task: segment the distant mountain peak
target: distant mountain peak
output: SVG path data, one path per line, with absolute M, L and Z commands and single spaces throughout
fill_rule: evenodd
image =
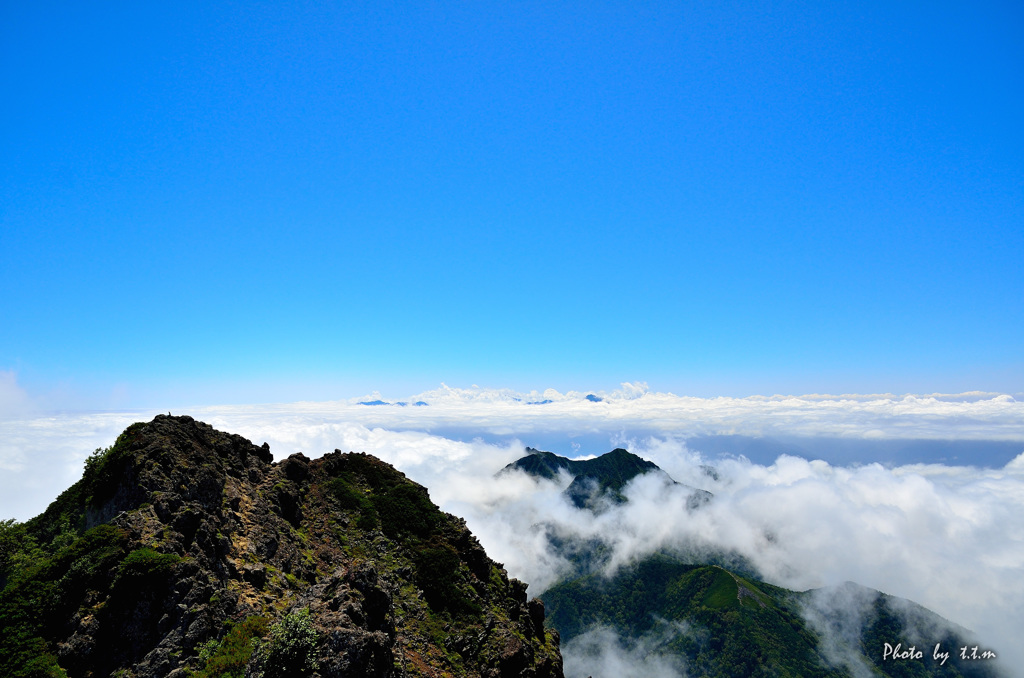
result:
M 498 474 L 518 470 L 533 476 L 553 480 L 563 471 L 573 478 L 564 493 L 574 506 L 600 512 L 609 504 L 621 504 L 627 500 L 622 491 L 626 484 L 638 476 L 653 473 L 660 475 L 667 483 L 690 489 L 691 493 L 690 507 L 694 508 L 708 501 L 712 495 L 706 491 L 679 484 L 655 464 L 623 448 L 617 448 L 593 459 L 572 459 L 527 446 L 527 455 L 505 466 Z

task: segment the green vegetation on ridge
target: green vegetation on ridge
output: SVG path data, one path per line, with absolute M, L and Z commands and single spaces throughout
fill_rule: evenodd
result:
M 762 592 L 757 584 L 735 576 L 719 567 L 686 564 L 666 556 L 654 556 L 618 572 L 610 581 L 597 573 L 557 585 L 543 594 L 550 620 L 567 641 L 594 626 L 611 626 L 634 640 L 657 629 L 665 621 L 684 621 L 703 631 L 692 635 L 678 634 L 667 643 L 665 651 L 684 657 L 693 676 L 758 676 L 827 677 L 844 675 L 825 669 L 816 650 L 816 639 L 803 629 L 803 622 L 794 610 Z

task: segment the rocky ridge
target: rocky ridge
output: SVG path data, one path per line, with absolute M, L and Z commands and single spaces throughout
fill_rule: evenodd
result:
M 293 675 L 340 676 L 455 676 L 560 678 L 562 673 L 558 634 L 545 628 L 543 602 L 526 598 L 527 584 L 509 578 L 501 565 L 491 560 L 463 522 L 431 504 L 427 490 L 371 455 L 335 452 L 313 460 L 297 453 L 275 464 L 269 449 L 190 418 L 163 416 L 129 427 L 112 447 L 90 458 L 82 480 L 61 495 L 42 515 L 20 526 L 5 522 L 0 568 L 1 671 L 11 675 L 138 676 L 275 675 L 270 656 L 284 645 L 283 619 L 308 626 L 309 656 Z M 53 599 L 37 611 L 39 596 Z

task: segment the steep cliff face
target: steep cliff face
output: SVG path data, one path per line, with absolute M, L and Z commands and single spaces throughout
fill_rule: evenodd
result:
M 62 495 L 40 516 L 17 529 L 7 523 L 8 543 L 0 608 L 6 669 L 14 675 L 124 676 L 248 675 L 407 676 L 561 677 L 562 673 L 557 634 L 545 628 L 543 604 L 527 600 L 526 585 L 508 577 L 501 565 L 491 561 L 461 520 L 436 509 L 425 490 L 373 456 L 336 452 L 312 461 L 299 453 L 274 464 L 269 450 L 186 417 L 157 416 L 151 423 L 131 425 L 110 449 L 91 458 L 83 479 Z

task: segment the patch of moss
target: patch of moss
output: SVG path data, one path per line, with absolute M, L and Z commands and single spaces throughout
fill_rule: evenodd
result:
M 115 578 L 115 585 L 134 587 L 147 585 L 152 582 L 166 579 L 173 568 L 181 559 L 177 554 L 169 553 L 160 553 L 149 547 L 145 547 L 135 550 L 128 554 L 123 561 L 119 564 Z
M 736 582 L 729 573 L 719 568 L 714 568 L 714 578 L 708 587 L 702 602 L 705 606 L 716 609 L 734 608 L 739 606 L 738 587 Z
M 379 522 L 376 508 L 366 494 L 344 477 L 337 477 L 327 482 L 327 488 L 330 493 L 338 502 L 342 510 L 358 511 L 359 513 L 356 523 L 359 528 L 365 530 L 371 530 L 377 527 Z
M 415 575 L 416 584 L 423 590 L 425 599 L 432 609 L 439 611 L 445 610 L 455 615 L 470 614 L 480 614 L 481 606 L 458 585 L 458 578 L 461 562 L 455 550 L 445 543 L 433 542 L 415 553 L 413 560 L 416 568 Z
M 385 534 L 393 538 L 409 536 L 426 539 L 434 532 L 441 512 L 433 505 L 425 488 L 409 483 L 404 483 L 386 489 L 373 495 L 372 502 L 380 517 L 381 527 Z

